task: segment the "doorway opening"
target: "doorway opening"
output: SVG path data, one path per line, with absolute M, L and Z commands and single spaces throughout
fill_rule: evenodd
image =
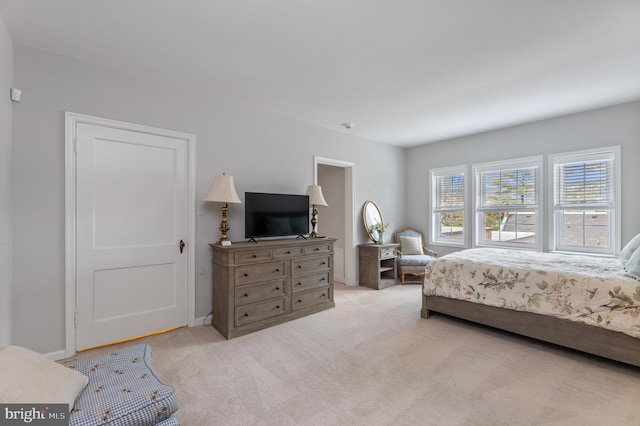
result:
M 340 160 L 325 158 L 315 156 L 314 161 L 314 183 L 321 186 L 325 198 L 329 207 L 320 210 L 318 227 L 321 235 L 327 235 L 338 239 L 335 244 L 334 251 L 334 280 L 345 284 L 355 286 L 356 266 L 355 260 L 356 252 L 354 231 L 355 227 L 354 202 L 355 191 L 354 186 L 354 163 Z

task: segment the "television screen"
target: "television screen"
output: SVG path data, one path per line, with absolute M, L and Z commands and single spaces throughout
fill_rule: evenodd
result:
M 245 192 L 245 238 L 307 235 L 309 232 L 309 197 L 305 195 L 298 195 L 265 193 Z

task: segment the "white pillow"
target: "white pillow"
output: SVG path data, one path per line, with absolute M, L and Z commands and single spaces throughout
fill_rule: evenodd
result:
M 640 249 L 637 249 L 631 256 L 629 260 L 626 263 L 625 268 L 627 272 L 626 275 L 630 276 L 636 279 L 636 280 L 640 280 Z
M 421 238 L 419 237 L 400 236 L 399 238 L 401 246 L 401 250 L 403 255 L 420 255 L 424 254 L 422 249 Z
M 68 404 L 71 411 L 77 397 L 86 386 L 89 380 L 87 376 L 56 363 L 33 351 L 17 346 L 0 347 L 0 403 L 51 404 L 55 403 Z
M 627 262 L 638 248 L 640 248 L 640 234 L 638 234 L 627 243 L 624 247 L 620 253 L 619 257 L 623 263 L 623 264 Z

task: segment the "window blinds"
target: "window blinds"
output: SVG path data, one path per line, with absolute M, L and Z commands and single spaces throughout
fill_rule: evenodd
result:
M 452 174 L 443 174 L 434 176 L 435 182 L 435 202 L 434 211 L 439 212 L 458 211 L 464 209 L 465 196 L 464 183 L 464 173 L 456 173 Z
M 615 208 L 614 154 L 606 153 L 599 155 L 595 155 L 583 161 L 575 161 L 575 156 L 570 163 L 561 158 L 554 160 L 554 179 L 556 187 L 554 204 L 555 210 L 569 210 L 573 209 L 580 210 L 609 210 Z

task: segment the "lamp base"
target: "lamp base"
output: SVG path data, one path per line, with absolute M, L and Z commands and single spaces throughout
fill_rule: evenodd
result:
M 220 230 L 222 234 L 220 240 L 215 245 L 226 246 L 231 245 L 231 241 L 227 238 L 227 232 L 229 232 L 230 228 L 227 221 L 228 204 L 225 201 L 222 205 L 222 217 L 220 225 L 218 229 Z
M 318 236 L 317 232 L 316 231 L 316 226 L 318 222 L 317 217 L 317 209 L 314 204 L 312 212 L 312 217 L 310 222 L 312 226 L 312 231 L 309 235 L 310 238 L 317 238 Z

